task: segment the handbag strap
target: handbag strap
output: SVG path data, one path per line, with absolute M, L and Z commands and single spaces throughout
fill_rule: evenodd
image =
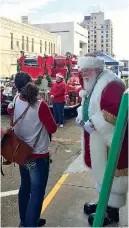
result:
M 19 117 L 12 125 L 13 128 L 21 118 L 25 115 L 28 110 L 30 106 L 30 103 L 24 111 Z
M 21 114 L 17 120 L 15 120 L 15 121 L 12 125 L 13 128 L 18 122 L 26 113 L 30 107 L 30 104 L 29 104 L 22 114 Z M 14 107 L 14 111 L 15 109 L 16 100 L 18 96 L 15 98 Z M 14 114 L 13 115 L 14 117 Z
M 43 130 L 43 124 L 38 134 L 35 142 L 33 146 L 33 150 L 35 148 L 36 144 L 37 144 L 41 134 L 42 128 Z
M 30 107 L 31 106 L 30 103 L 24 111 L 19 117 L 12 125 L 13 128 L 17 123 L 26 113 Z M 33 146 L 33 150 L 34 149 L 40 137 L 41 132 L 43 127 L 43 124 L 38 134 L 35 142 Z M 15 108 L 16 100 L 18 96 L 17 96 L 15 100 L 14 106 L 14 110 Z

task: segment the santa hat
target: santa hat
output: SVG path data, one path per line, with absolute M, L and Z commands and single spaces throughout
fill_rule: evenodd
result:
M 57 77 L 64 79 L 62 78 L 64 78 L 62 74 L 61 73 L 57 73 L 56 76 Z
M 81 71 L 81 69 L 92 68 L 104 68 L 105 63 L 103 59 L 97 56 L 82 56 L 84 57 L 80 57 L 78 60 L 78 70 Z

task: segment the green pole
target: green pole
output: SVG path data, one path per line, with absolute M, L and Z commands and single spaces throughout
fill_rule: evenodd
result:
M 103 180 L 100 194 L 95 217 L 94 220 L 93 226 L 91 227 L 102 227 L 104 219 L 104 214 L 106 210 L 110 194 L 113 180 L 117 164 L 119 157 L 122 144 L 125 133 L 126 128 L 127 124 L 128 116 L 128 95 L 129 91 L 125 91 L 125 93 L 123 94 L 121 102 L 117 119 L 116 124 L 114 131 L 113 138 L 110 149 L 109 154 L 109 155 L 105 171 Z

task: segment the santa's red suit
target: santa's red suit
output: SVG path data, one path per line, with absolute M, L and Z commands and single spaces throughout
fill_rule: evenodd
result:
M 87 92 L 85 89 L 85 77 L 83 77 L 83 90 L 79 93 L 82 98 L 82 102 L 81 107 L 78 108 L 78 115 L 77 120 L 86 122 L 86 127 L 88 122 L 93 124 L 94 130 L 89 133 L 83 129 L 82 145 L 82 149 L 84 156 L 85 163 L 88 167 L 92 169 L 93 174 L 96 180 L 96 188 L 97 192 L 100 192 L 105 170 L 106 165 L 111 144 L 116 121 L 123 92 L 125 91 L 125 86 L 123 82 L 117 75 L 112 72 L 107 70 L 103 70 L 103 72 L 98 76 L 95 84 L 91 93 L 89 97 L 87 96 Z M 112 187 L 109 199 L 108 206 L 112 208 L 118 209 L 126 204 L 126 196 L 128 188 L 128 134 L 128 129 L 127 127 L 122 147 L 114 178 Z M 88 68 L 102 68 L 103 62 L 100 58 L 96 57 L 81 57 L 78 63 L 79 71 L 84 70 Z M 96 208 L 94 204 L 94 208 L 90 212 L 95 212 Z M 111 222 L 107 222 L 106 226 Z M 110 214 L 109 219 L 110 221 Z

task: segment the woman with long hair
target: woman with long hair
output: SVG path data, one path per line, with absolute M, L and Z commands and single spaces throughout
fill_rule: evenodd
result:
M 37 137 L 40 133 L 38 140 L 31 157 L 24 165 L 19 165 L 21 180 L 21 184 L 18 197 L 19 201 L 20 226 L 27 227 L 39 227 L 45 225 L 46 221 L 45 219 L 40 219 L 40 216 L 47 183 L 48 179 L 49 171 L 50 156 L 49 151 L 49 145 L 50 141 L 49 134 L 55 133 L 57 129 L 57 126 L 55 121 L 48 106 L 45 101 L 38 101 L 38 88 L 33 82 L 30 76 L 27 73 L 21 72 L 16 74 L 15 80 L 15 84 L 18 91 L 18 95 L 14 99 L 14 109 L 13 122 L 21 115 L 28 105 L 30 105 L 28 110 L 21 120 L 15 125 L 14 130 L 15 134 L 20 138 L 26 142 L 29 146 L 33 147 Z M 12 113 L 12 108 L 10 105 L 7 112 Z

